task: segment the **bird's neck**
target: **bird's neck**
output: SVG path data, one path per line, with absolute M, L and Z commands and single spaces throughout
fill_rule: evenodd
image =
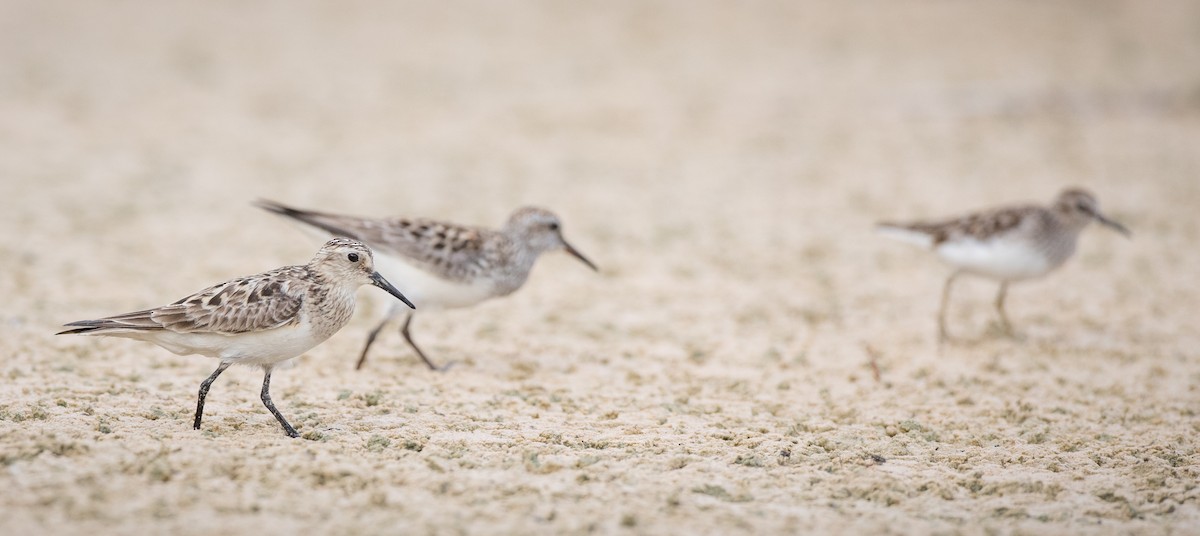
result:
M 326 307 L 346 307 L 347 301 L 352 313 L 354 307 L 355 297 L 358 285 L 344 281 L 340 278 L 312 267 L 308 267 L 313 285 L 309 291 L 309 298 L 316 305 Z

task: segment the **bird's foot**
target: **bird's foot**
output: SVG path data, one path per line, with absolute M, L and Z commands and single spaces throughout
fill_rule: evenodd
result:
M 460 362 L 456 360 L 452 360 L 440 366 L 434 366 L 430 369 L 436 372 L 444 373 L 448 371 Z

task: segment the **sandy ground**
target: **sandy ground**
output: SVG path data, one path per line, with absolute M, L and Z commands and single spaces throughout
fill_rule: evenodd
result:
M 811 530 L 870 533 L 1200 533 L 1200 329 L 1200 219 L 1200 5 L 1195 2 L 593 2 L 264 3 L 58 2 L 0 2 L 0 313 L 0 534 L 480 533 L 791 533 Z M 52 336 L 63 322 L 160 305 L 224 279 L 308 260 L 318 244 L 292 226 L 249 205 L 257 196 L 355 214 L 428 216 L 494 226 L 519 204 L 542 204 L 562 214 L 568 237 L 603 268 L 598 276 L 563 254 L 544 258 L 522 291 L 474 309 L 421 316 L 414 332 L 434 359 L 461 363 L 443 375 L 425 370 L 391 327 L 363 373 L 351 367 L 374 316 L 365 306 L 347 328 L 273 377 L 275 399 L 306 439 L 289 440 L 258 402 L 259 370 L 234 367 L 213 387 L 203 431 L 190 429 L 197 387 L 216 362 L 131 341 Z M 1064 185 L 1086 185 L 1135 238 L 1089 228 L 1073 261 L 1049 278 L 1014 287 L 1008 302 L 1020 339 L 997 336 L 990 306 L 994 285 L 975 279 L 958 287 L 952 328 L 972 342 L 937 348 L 933 315 L 946 270 L 930 256 L 871 234 L 876 219 L 938 216 L 1003 202 L 1048 200 Z

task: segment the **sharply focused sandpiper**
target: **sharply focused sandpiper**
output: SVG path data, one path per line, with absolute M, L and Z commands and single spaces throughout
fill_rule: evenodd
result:
M 555 214 L 541 208 L 527 207 L 515 210 L 501 230 L 471 227 L 425 219 L 395 218 L 377 219 L 317 212 L 293 208 L 271 201 L 259 200 L 257 206 L 314 227 L 327 235 L 342 236 L 364 241 L 378 253 L 379 270 L 400 287 L 422 311 L 467 307 L 488 299 L 507 295 L 522 287 L 540 253 L 562 249 L 594 270 L 598 270 L 595 265 L 564 240 L 561 231 L 561 222 Z M 361 370 L 371 346 L 381 329 L 402 310 L 393 306 L 385 318 L 370 332 L 356 366 Z M 416 344 L 409 333 L 414 313 L 408 312 L 400 332 L 418 356 L 433 370 L 439 370 Z
M 1013 329 L 1003 308 L 1007 287 L 1010 283 L 1044 276 L 1060 266 L 1074 253 L 1079 232 L 1091 221 L 1095 220 L 1127 236 L 1129 232 L 1125 227 L 1102 214 L 1093 195 L 1083 189 L 1071 188 L 1061 192 L 1049 207 L 1030 205 L 1005 207 L 977 212 L 956 218 L 932 222 L 902 223 L 879 223 L 878 228 L 882 234 L 932 250 L 945 262 L 956 268 L 944 284 L 938 319 L 940 342 L 948 339 L 945 316 L 952 283 L 961 274 L 972 274 L 999 281 L 1000 285 L 995 304 L 1003 330 L 1010 335 Z
M 124 337 L 151 342 L 179 355 L 199 354 L 220 359 L 220 365 L 200 386 L 194 422 L 194 429 L 200 429 L 205 399 L 210 386 L 224 370 L 233 364 L 258 365 L 265 370 L 260 398 L 291 438 L 299 435 L 274 405 L 269 394 L 270 377 L 275 365 L 299 355 L 329 338 L 349 321 L 355 309 L 357 288 L 365 284 L 371 284 L 387 291 L 411 308 L 414 304 L 374 269 L 372 251 L 358 240 L 336 238 L 327 242 L 307 265 L 290 266 L 221 283 L 165 306 L 100 319 L 72 322 L 63 327 L 75 328 L 58 333 Z

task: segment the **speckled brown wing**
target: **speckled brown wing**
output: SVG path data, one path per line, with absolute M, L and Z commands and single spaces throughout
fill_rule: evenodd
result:
M 485 251 L 485 235 L 494 231 L 461 226 L 425 219 L 414 219 L 396 218 L 367 223 L 364 227 L 365 241 L 386 253 L 400 255 L 415 261 L 435 267 L 441 272 L 453 267 L 460 267 L 463 273 L 455 275 L 462 277 L 472 276 L 492 268 L 491 257 Z
M 496 231 L 458 225 L 426 219 L 400 218 L 373 219 L 300 210 L 269 201 L 258 201 L 258 207 L 289 217 L 321 229 L 336 236 L 344 236 L 362 241 L 378 252 L 408 259 L 452 280 L 465 280 L 491 269 L 500 256 L 501 251 L 488 251 L 486 237 Z
M 962 237 L 970 237 L 980 240 L 984 240 L 1020 226 L 1023 220 L 1030 215 L 1030 211 L 1038 211 L 1037 207 L 1020 206 L 1022 207 L 1008 207 L 974 213 L 950 220 L 928 223 L 915 223 L 903 226 L 908 229 L 928 234 L 932 237 L 934 246 L 947 241 Z
M 99 319 L 74 322 L 65 326 L 77 328 L 63 333 L 83 333 L 107 330 L 167 330 L 184 333 L 199 332 L 226 334 L 235 334 L 273 329 L 297 322 L 306 291 L 302 282 L 308 271 L 305 266 L 291 266 L 252 276 L 232 280 L 206 289 L 166 306 Z

